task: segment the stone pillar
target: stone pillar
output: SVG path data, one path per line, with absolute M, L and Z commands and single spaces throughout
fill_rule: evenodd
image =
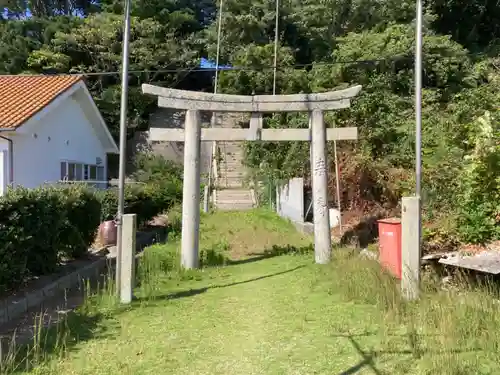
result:
M 251 113 L 250 123 L 249 125 L 250 133 L 249 140 L 253 141 L 261 139 L 260 138 L 260 134 L 263 127 L 263 120 L 262 113 Z
M 122 216 L 122 252 L 120 261 L 121 263 L 119 268 L 120 276 L 120 302 L 126 304 L 131 303 L 133 296 L 133 291 L 135 275 L 135 261 L 136 239 L 136 214 L 126 214 Z
M 313 140 L 312 135 L 312 114 L 310 114 L 309 119 L 309 129 L 311 137 L 310 138 L 309 146 L 310 162 L 311 184 L 311 187 L 312 189 L 313 179 L 314 164 L 313 159 L 313 148 L 312 144 Z
M 315 110 L 310 115 L 312 131 L 312 160 L 313 174 L 312 178 L 313 196 L 314 229 L 315 257 L 316 263 L 324 264 L 329 262 L 331 255 L 331 238 L 329 220 L 328 197 L 327 193 L 328 185 L 327 173 L 326 140 L 326 128 L 324 122 L 323 111 Z
M 198 255 L 199 239 L 200 209 L 200 156 L 201 134 L 201 121 L 199 111 L 195 110 L 188 110 L 186 114 L 185 123 L 184 174 L 182 211 L 182 231 L 181 254 L 181 266 L 187 269 L 197 268 L 199 263 Z
M 210 187 L 208 184 L 212 183 L 211 182 L 210 180 L 207 180 L 207 184 L 204 188 L 204 198 L 203 211 L 206 213 L 210 212 L 209 211 L 209 206 L 210 196 L 209 198 Z
M 402 251 L 402 273 L 401 288 L 402 294 L 406 299 L 411 300 L 417 299 L 419 294 L 421 257 L 420 250 L 420 201 L 419 197 L 402 197 L 402 235 L 401 239 Z

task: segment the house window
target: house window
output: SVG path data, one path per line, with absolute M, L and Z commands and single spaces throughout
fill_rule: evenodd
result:
M 89 180 L 95 181 L 96 179 L 97 181 L 97 166 L 93 165 L 91 165 L 90 168 L 89 176 Z
M 105 171 L 104 166 L 100 166 L 89 164 L 78 163 L 63 161 L 60 165 L 61 180 L 72 181 L 97 181 L 101 182 L 104 181 Z
M 99 181 L 103 181 L 104 179 L 104 167 L 102 166 L 98 166 L 97 169 L 97 180 Z
M 65 162 L 61 162 L 60 165 L 61 170 L 60 171 L 60 178 L 61 180 L 65 180 L 68 174 L 67 169 L 67 164 L 69 164 Z
M 68 166 L 68 180 L 71 181 L 76 181 L 76 164 L 74 163 L 69 163 Z
M 75 179 L 76 181 L 80 181 L 83 180 L 83 171 L 84 165 L 82 164 L 76 164 L 75 171 Z

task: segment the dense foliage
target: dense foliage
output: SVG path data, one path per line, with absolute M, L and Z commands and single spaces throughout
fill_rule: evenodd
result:
M 376 204 L 394 208 L 402 194 L 411 193 L 414 185 L 413 63 L 414 59 L 414 0 L 293 0 L 280 3 L 280 13 L 277 93 L 320 92 L 356 84 L 363 84 L 363 92 L 350 109 L 327 115 L 330 126 L 359 126 L 360 139 L 357 143 L 339 142 L 342 197 L 344 208 L 367 209 Z M 499 237 L 498 124 L 497 106 L 500 89 L 498 48 L 500 12 L 496 0 L 426 0 L 425 12 L 423 120 L 423 186 L 425 214 L 430 218 L 444 214 L 458 216 L 457 227 L 463 240 L 482 242 Z M 88 72 L 87 82 L 113 133 L 117 135 L 119 106 L 119 75 L 122 33 L 121 2 L 114 0 L 93 1 L 0 0 L 0 7 L 7 8 L 0 21 L 0 73 L 47 72 Z M 181 0 L 133 0 L 132 17 L 129 131 L 143 128 L 156 105 L 153 98 L 140 94 L 140 84 L 148 82 L 195 90 L 212 90 L 212 75 L 195 69 L 201 57 L 215 58 L 217 33 L 216 0 L 191 1 Z M 244 94 L 272 92 L 273 76 L 274 0 L 229 0 L 224 2 L 221 61 L 244 69 L 221 72 L 219 91 Z M 277 182 L 296 175 L 308 175 L 308 145 L 297 143 L 247 145 L 247 162 L 259 178 Z M 265 119 L 268 127 L 308 127 L 305 115 L 277 115 Z M 484 144 L 484 134 L 477 130 L 480 122 L 489 121 L 491 132 L 489 151 L 478 152 L 476 144 Z M 167 182 L 171 188 L 177 182 Z
M 134 176 L 134 183 L 125 185 L 125 196 L 124 209 L 125 213 L 136 213 L 139 225 L 144 224 L 151 220 L 160 213 L 165 212 L 177 203 L 181 202 L 182 194 L 182 170 L 179 166 L 167 161 L 163 157 L 146 153 L 139 153 L 135 159 L 136 169 Z M 101 221 L 115 219 L 118 203 L 118 191 L 115 187 L 97 192 L 101 203 Z
M 0 291 L 18 285 L 27 277 L 49 273 L 54 271 L 62 258 L 72 258 L 80 256 L 87 251 L 94 240 L 100 217 L 100 204 L 98 199 L 90 190 L 77 187 L 68 188 L 12 189 L 4 196 L 0 198 L 0 236 L 2 240 L 0 246 Z
M 0 197 L 0 293 L 11 287 L 18 286 L 20 282 L 30 277 L 54 272 L 61 260 L 76 259 L 86 255 L 95 240 L 98 227 L 102 221 L 115 219 L 118 200 L 117 189 L 95 190 L 80 184 L 68 187 L 52 187 L 33 189 L 16 188 L 9 190 L 5 196 Z M 179 182 L 172 186 L 168 185 L 180 180 L 179 168 L 171 167 L 171 174 L 150 177 L 147 183 L 127 187 L 125 193 L 125 212 L 136 213 L 139 228 L 158 215 L 166 211 L 179 201 L 182 186 Z M 162 193 L 158 186 L 170 186 L 170 188 Z

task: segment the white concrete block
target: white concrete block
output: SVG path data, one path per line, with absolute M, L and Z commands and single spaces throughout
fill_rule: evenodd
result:
M 329 214 L 330 228 L 334 228 L 339 226 L 341 221 L 341 213 L 338 209 L 334 208 L 330 208 L 329 210 Z

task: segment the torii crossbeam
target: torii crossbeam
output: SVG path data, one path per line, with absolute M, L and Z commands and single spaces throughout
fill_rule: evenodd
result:
M 263 95 L 247 96 L 205 93 L 164 88 L 145 84 L 141 86 L 144 93 L 158 96 L 158 106 L 187 111 L 184 129 L 150 128 L 150 139 L 154 141 L 184 141 L 184 183 L 183 187 L 181 265 L 186 268 L 198 268 L 198 263 L 200 204 L 200 141 L 207 141 L 311 141 L 312 159 L 311 165 L 314 209 L 314 235 L 316 263 L 326 264 L 331 258 L 331 239 L 328 206 L 327 185 L 327 163 L 326 142 L 333 140 L 356 140 L 358 135 L 356 127 L 338 128 L 325 128 L 323 111 L 335 110 L 349 107 L 352 99 L 361 91 L 361 85 L 337 91 L 315 94 L 275 95 Z M 220 129 L 216 128 L 202 129 L 199 111 L 230 112 L 244 112 L 251 113 L 250 129 Z M 310 116 L 310 129 L 263 129 L 262 113 L 271 112 L 308 112 Z

